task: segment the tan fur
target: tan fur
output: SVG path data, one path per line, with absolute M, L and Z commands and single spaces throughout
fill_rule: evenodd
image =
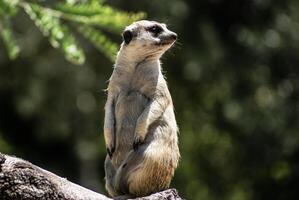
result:
M 104 135 L 108 154 L 105 161 L 106 188 L 112 197 L 121 195 L 138 196 L 142 196 L 168 188 L 172 178 L 177 167 L 180 155 L 179 152 L 177 134 L 178 130 L 175 118 L 172 100 L 165 80 L 161 71 L 160 63 L 159 59 L 165 51 L 171 47 L 175 40 L 176 35 L 167 29 L 165 24 L 160 24 L 156 22 L 143 20 L 126 27 L 125 31 L 129 31 L 133 36 L 128 44 L 123 43 L 118 53 L 114 70 L 110 79 L 108 90 L 108 95 L 105 110 Z M 158 26 L 163 29 L 157 36 L 150 28 L 154 26 Z

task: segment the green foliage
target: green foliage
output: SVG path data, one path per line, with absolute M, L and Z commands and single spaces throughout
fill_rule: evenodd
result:
M 1 0 L 0 3 L 0 15 L 2 16 L 7 15 L 12 16 L 16 14 L 18 10 L 18 6 L 17 8 L 16 5 L 18 1 L 19 0 Z
M 14 59 L 19 55 L 20 49 L 15 40 L 13 36 L 13 32 L 11 28 L 10 20 L 6 17 L 4 15 L 1 19 L 0 24 L 0 30 L 2 38 L 7 50 L 9 58 L 13 60 Z
M 50 42 L 54 48 L 61 48 L 63 52 L 68 60 L 74 63 L 81 64 L 85 61 L 85 57 L 83 51 L 76 42 L 74 37 L 71 33 L 67 26 L 61 24 L 59 19 L 52 15 L 53 10 L 43 8 L 35 4 L 28 3 L 24 5 L 25 11 L 31 18 L 35 23 L 37 27 L 41 30 L 43 34 L 49 38 Z
M 71 5 L 67 3 L 61 3 L 56 6 L 56 8 L 64 13 L 63 17 L 81 23 L 88 25 L 94 25 L 99 26 L 108 30 L 115 33 L 119 33 L 124 27 L 124 26 L 144 17 L 145 17 L 144 13 L 130 14 L 116 10 L 111 7 L 98 4 L 96 6 L 92 6 L 95 4 L 79 4 L 75 6 Z
M 7 141 L 5 141 L 3 137 L 1 131 L 0 134 L 0 152 L 3 153 L 11 153 L 12 150 L 10 145 L 9 145 Z
M 117 51 L 118 47 L 118 45 L 117 45 L 106 37 L 103 33 L 98 30 L 95 30 L 94 28 L 86 26 L 81 26 L 83 27 L 78 27 L 78 29 L 84 37 L 88 38 L 99 51 L 103 52 L 103 54 L 112 60 L 116 59 L 115 58 L 115 52 Z
M 8 1 L 10 0 L 1 0 L 0 2 L 1 32 L 2 38 L 6 46 L 10 58 L 14 59 L 18 56 L 20 48 L 16 44 L 10 24 L 10 17 L 16 14 L 22 8 L 30 17 L 41 31 L 44 36 L 48 38 L 53 47 L 61 49 L 66 59 L 75 64 L 82 64 L 85 60 L 84 52 L 76 40 L 72 27 L 80 27 L 81 33 L 98 49 L 108 58 L 112 61 L 117 51 L 116 44 L 107 38 L 99 29 L 107 30 L 113 33 L 118 33 L 127 25 L 141 18 L 145 17 L 144 13 L 136 13 L 136 14 L 119 11 L 109 6 L 103 5 L 103 2 L 99 1 L 69 1 L 57 4 L 51 7 L 29 2 L 18 0 Z M 82 26 L 85 30 L 83 31 Z

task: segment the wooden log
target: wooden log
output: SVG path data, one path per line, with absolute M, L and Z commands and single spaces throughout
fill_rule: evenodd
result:
M 29 162 L 22 159 L 6 155 L 0 153 L 0 199 L 7 200 L 109 200 L 110 198 L 104 195 L 95 192 L 73 183 L 52 173 L 32 164 Z M 142 200 L 182 200 L 175 189 L 169 189 L 144 197 L 135 198 Z

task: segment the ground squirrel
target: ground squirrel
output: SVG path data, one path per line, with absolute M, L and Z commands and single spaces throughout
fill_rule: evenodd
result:
M 180 156 L 177 137 L 178 131 L 174 113 L 172 99 L 165 80 L 161 71 L 161 67 L 159 59 L 176 41 L 177 35 L 173 32 L 167 29 L 166 25 L 158 22 L 142 20 L 134 23 L 126 27 L 123 33 L 123 42 L 118 53 L 112 75 L 109 82 L 107 100 L 105 108 L 104 134 L 107 151 L 107 156 L 105 161 L 106 187 L 109 194 L 114 197 L 123 195 L 129 197 L 145 196 L 151 193 L 163 190 L 169 187 L 174 171 L 177 167 Z

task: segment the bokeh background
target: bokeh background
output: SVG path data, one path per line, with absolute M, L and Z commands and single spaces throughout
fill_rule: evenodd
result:
M 177 122 L 180 128 L 179 144 L 182 157 L 171 186 L 177 189 L 183 198 L 199 200 L 232 200 L 269 199 L 276 200 L 299 199 L 299 24 L 299 0 L 278 1 L 274 0 L 201 0 L 146 0 L 142 1 L 126 0 L 107 0 L 106 4 L 118 9 L 133 12 L 142 11 L 147 13 L 147 19 L 164 22 L 179 35 L 178 44 L 162 57 L 163 66 L 176 109 Z M 104 114 L 103 109 L 106 97 L 103 91 L 112 72 L 113 63 L 102 54 L 91 44 L 81 39 L 86 55 L 86 62 L 80 66 L 68 62 L 60 51 L 54 49 L 29 18 L 22 11 L 12 18 L 17 40 L 21 47 L 20 56 L 14 60 L 9 59 L 1 40 L 0 45 L 0 152 L 18 156 L 68 179 L 98 192 L 105 193 L 103 163 L 106 155 L 102 129 Z M 121 41 L 120 34 L 111 36 L 118 45 Z

